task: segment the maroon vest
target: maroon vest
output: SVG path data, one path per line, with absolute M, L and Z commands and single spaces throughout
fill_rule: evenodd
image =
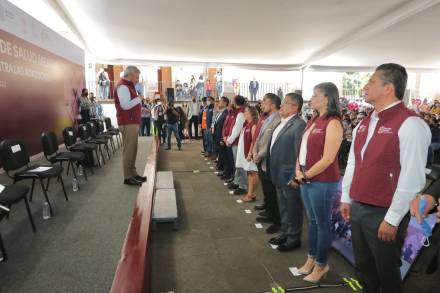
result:
M 246 159 L 247 157 L 253 140 L 252 133 L 252 127 L 257 124 L 253 121 L 251 122 L 246 122 L 245 126 L 243 130 L 244 131 L 243 135 L 244 145 L 244 155 Z
M 317 162 L 322 159 L 323 156 L 326 134 L 327 127 L 331 120 L 336 120 L 340 121 L 340 119 L 335 117 L 329 117 L 326 115 L 322 115 L 324 116 L 319 117 L 313 122 L 315 125 L 311 132 L 309 134 L 307 142 L 306 170 L 308 170 Z M 338 158 L 337 154 L 334 160 L 324 171 L 310 179 L 311 181 L 326 182 L 338 182 L 340 179 L 340 172 Z
M 119 86 L 123 85 L 127 86 L 130 92 L 131 100 L 138 96 L 133 83 L 124 79 L 120 79 L 115 88 L 114 93 L 115 104 L 116 110 L 116 114 L 118 125 L 139 124 L 141 119 L 141 103 L 132 108 L 128 110 L 124 110 L 120 105 L 119 96 L 118 98 L 117 90 Z
M 229 135 L 231 126 L 233 122 L 235 119 L 235 114 L 234 110 L 228 110 L 228 113 L 225 119 L 225 121 L 222 130 L 222 137 L 226 137 Z
M 239 113 L 244 113 L 245 108 L 244 107 L 240 107 L 242 108 L 236 109 L 234 111 L 233 116 L 233 120 L 230 126 L 229 132 L 228 135 L 229 136 L 231 135 L 233 128 L 235 125 L 237 117 Z M 232 145 L 236 146 L 238 145 L 239 137 L 239 135 L 234 142 L 233 141 Z
M 362 160 L 361 153 L 367 139 L 370 120 L 370 116 L 362 120 L 356 133 L 354 144 L 355 166 L 354 173 L 350 190 L 350 196 L 355 201 L 381 207 L 390 207 L 398 182 L 401 168 L 400 161 L 400 146 L 398 132 L 401 126 L 406 119 L 410 117 L 417 116 L 414 112 L 406 108 L 402 102 L 390 108 L 382 111 L 378 115 L 379 119 L 372 137 L 367 146 Z
M 263 112 L 260 116 L 256 125 L 255 131 L 252 142 L 255 143 L 255 142 L 259 135 L 263 124 L 265 120 L 269 117 L 269 114 Z

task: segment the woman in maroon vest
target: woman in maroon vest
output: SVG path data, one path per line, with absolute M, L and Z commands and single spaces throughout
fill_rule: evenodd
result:
M 239 138 L 237 153 L 236 168 L 242 168 L 247 174 L 248 186 L 247 193 L 242 199 L 243 201 L 248 202 L 253 202 L 256 198 L 255 191 L 258 180 L 258 169 L 256 165 L 252 159 L 252 153 L 249 151 L 253 148 L 253 144 L 256 126 L 258 118 L 258 113 L 255 107 L 251 106 L 246 106 L 244 114 L 246 121 Z
M 327 261 L 331 245 L 331 209 L 333 196 L 337 195 L 340 176 L 340 172 L 337 157 L 342 140 L 343 130 L 340 118 L 339 96 L 337 87 L 333 83 L 327 82 L 316 85 L 310 103 L 311 107 L 320 114 L 310 121 L 304 132 L 296 168 L 296 182 L 300 182 L 301 195 L 306 211 L 308 219 L 308 240 L 309 248 L 307 261 L 299 270 L 300 274 L 307 275 L 303 280 L 316 283 L 330 270 Z

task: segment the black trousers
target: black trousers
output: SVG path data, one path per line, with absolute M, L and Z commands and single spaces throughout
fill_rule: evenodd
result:
M 235 163 L 232 148 L 230 147 L 225 147 L 225 151 L 224 170 L 224 174 L 225 174 L 229 177 L 233 177 L 233 176 L 235 172 Z
M 218 157 L 217 168 L 221 170 L 225 170 L 226 151 L 226 146 L 219 143 L 216 147 L 218 152 Z
M 166 135 L 166 131 L 164 131 L 163 126 L 164 123 L 166 123 L 162 120 L 156 120 L 155 122 L 155 126 L 157 130 L 157 136 L 159 137 L 159 141 L 163 140 L 164 143 L 165 141 Z
M 141 120 L 140 132 L 140 136 L 150 136 L 150 128 L 151 122 L 150 117 L 142 117 Z
M 410 218 L 408 213 L 399 224 L 396 242 L 384 242 L 378 238 L 378 229 L 385 216 L 388 208 L 378 207 L 355 202 L 351 207 L 351 215 L 350 220 L 352 231 L 352 238 L 356 267 L 362 285 L 365 293 L 399 293 L 403 292 L 403 287 L 400 270 L 401 262 L 402 248 L 408 225 Z
M 189 135 L 192 140 L 194 138 L 192 134 L 192 126 L 194 125 L 195 138 L 197 139 L 198 137 L 198 126 L 199 122 L 198 119 L 199 119 L 198 115 L 196 116 L 194 115 L 190 118 L 189 123 Z
M 261 168 L 261 164 L 259 164 L 258 167 L 260 180 L 262 184 L 264 199 L 263 201 L 268 218 L 272 220 L 275 225 L 280 225 L 280 212 L 279 212 L 277 196 L 276 189 L 269 177 L 267 172 L 263 171 Z

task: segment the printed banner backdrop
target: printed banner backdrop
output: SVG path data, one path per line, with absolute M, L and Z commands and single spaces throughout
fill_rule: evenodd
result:
M 42 151 L 40 136 L 43 131 L 54 131 L 62 144 L 61 133 L 62 128 L 73 125 L 77 113 L 76 98 L 85 84 L 84 72 L 84 51 L 46 27 L 8 2 L 0 0 L 0 141 L 6 138 L 12 138 L 24 140 L 28 148 L 29 155 L 33 155 Z
M 351 233 L 351 227 L 349 223 L 344 220 L 340 214 L 339 209 L 342 186 L 342 178 L 339 187 L 340 192 L 338 194 L 333 200 L 332 209 L 332 231 L 334 236 L 332 244 L 333 248 L 343 255 L 348 261 L 354 265 L 355 262 L 353 253 Z M 420 226 L 414 218 L 412 217 L 408 226 L 407 233 L 404 243 L 402 253 L 402 265 L 400 269 L 402 278 L 405 278 L 416 258 L 422 249 L 426 239 Z M 436 221 L 436 216 L 432 213 L 426 220 L 431 227 L 434 228 Z

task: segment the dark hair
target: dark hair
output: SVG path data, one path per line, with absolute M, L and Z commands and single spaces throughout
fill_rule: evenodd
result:
M 212 101 L 215 101 L 214 97 L 210 96 L 208 96 L 208 99 Z
M 245 103 L 245 98 L 243 96 L 239 95 L 238 95 L 234 97 L 235 101 L 235 104 L 238 106 L 243 106 Z
M 257 121 L 258 119 L 258 112 L 255 106 L 251 106 L 249 105 L 245 107 L 247 108 L 250 113 L 254 121 Z
M 330 82 L 326 82 L 318 84 L 314 88 L 314 90 L 318 90 L 320 92 L 325 96 L 328 98 L 327 110 L 327 114 L 325 114 L 329 117 L 341 117 L 339 102 L 339 94 L 338 89 L 335 84 L 334 84 Z
M 270 103 L 275 105 L 277 110 L 280 109 L 281 102 L 281 98 L 277 95 L 272 93 L 266 93 L 263 98 L 264 99 L 266 99 L 270 101 Z
M 220 99 L 224 101 L 226 104 L 226 106 L 228 106 L 230 101 L 229 100 L 226 96 L 222 96 Z
M 88 89 L 87 88 L 83 88 L 81 92 L 81 96 L 84 96 L 87 91 L 88 94 Z
M 399 100 L 403 99 L 407 83 L 407 78 L 408 78 L 406 70 L 403 66 L 393 63 L 386 63 L 388 64 L 383 64 L 377 67 L 376 70 L 381 72 L 380 77 L 384 85 L 390 83 L 394 85 L 395 95 Z
M 202 100 L 202 102 L 206 102 L 207 101 L 207 97 L 203 97 Z
M 284 96 L 290 98 L 292 102 L 296 103 L 298 106 L 298 112 L 302 112 L 301 111 L 303 104 L 303 99 L 301 95 L 297 93 L 289 93 Z

